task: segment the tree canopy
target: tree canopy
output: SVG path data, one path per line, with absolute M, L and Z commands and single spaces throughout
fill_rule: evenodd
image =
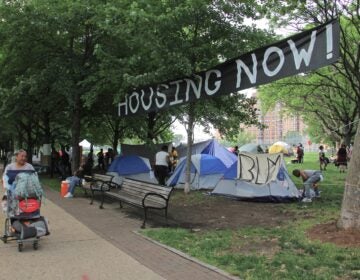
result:
M 80 138 L 87 136 L 95 143 L 116 146 L 120 140 L 133 137 L 147 141 L 162 141 L 171 139 L 170 127 L 174 120 L 186 118 L 186 107 L 154 113 L 134 118 L 119 119 L 116 114 L 116 103 L 135 87 L 164 80 L 172 79 L 206 69 L 220 62 L 268 42 L 272 35 L 244 23 L 245 18 L 255 18 L 259 16 L 257 1 L 250 0 L 239 3 L 231 1 L 202 1 L 198 0 L 184 1 L 102 1 L 98 0 L 82 1 L 17 0 L 13 1 L 3 1 L 0 6 L 0 37 L 2 41 L 0 48 L 0 93 L 3 103 L 1 109 L 6 135 L 20 146 L 25 146 L 29 151 L 45 143 L 71 143 L 77 155 L 76 148 Z M 229 96 L 196 104 L 196 122 L 206 125 L 211 124 L 223 133 L 237 134 L 239 123 L 256 123 L 254 102 L 235 92 Z

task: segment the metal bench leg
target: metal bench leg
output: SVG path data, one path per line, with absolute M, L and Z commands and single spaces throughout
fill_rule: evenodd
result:
M 104 192 L 105 191 L 101 191 L 102 195 L 101 200 L 101 205 L 99 207 L 100 209 L 104 209 L 103 205 L 104 201 L 104 195 L 105 197 Z
M 147 208 L 144 208 L 144 219 L 143 223 L 141 227 L 143 229 L 145 229 L 146 225 L 147 215 Z
M 168 221 L 167 212 L 167 208 L 165 208 L 165 214 L 166 226 L 168 226 Z
M 91 190 L 91 200 L 90 205 L 92 205 L 94 200 L 94 192 L 95 191 Z

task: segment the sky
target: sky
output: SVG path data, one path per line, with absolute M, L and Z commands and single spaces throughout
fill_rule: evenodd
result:
M 200 142 L 204 140 L 207 140 L 215 136 L 215 129 L 214 129 L 209 133 L 211 134 L 203 132 L 203 127 L 196 125 L 194 131 L 194 142 Z M 182 142 L 186 142 L 187 136 L 186 131 L 183 125 L 178 122 L 174 122 L 176 123 L 172 126 L 172 130 L 174 134 L 181 134 L 184 138 L 180 141 Z M 267 19 L 262 19 L 255 22 L 255 24 L 259 27 L 266 30 L 269 25 L 269 23 Z M 286 30 L 288 29 L 283 29 L 275 30 L 276 34 L 284 36 L 290 36 L 290 32 L 291 33 L 295 31 Z M 254 90 L 254 88 L 250 88 L 242 91 L 240 91 L 248 97 L 250 97 Z M 244 23 L 250 25 L 254 22 L 250 19 L 246 19 Z

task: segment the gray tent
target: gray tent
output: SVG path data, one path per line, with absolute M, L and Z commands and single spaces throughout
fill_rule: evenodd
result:
M 300 193 L 291 179 L 288 173 L 285 165 L 282 159 L 274 171 L 275 178 L 265 183 L 257 184 L 243 179 L 239 179 L 239 163 L 237 162 L 232 165 L 227 171 L 222 179 L 220 180 L 211 194 L 216 195 L 228 196 L 229 197 L 240 200 L 271 202 L 278 202 L 295 201 L 300 198 Z M 256 176 L 259 174 L 253 174 Z
M 244 145 L 239 148 L 239 152 L 243 152 L 256 153 L 254 154 L 261 153 L 265 153 L 266 149 L 266 147 L 265 146 L 253 143 L 249 143 Z

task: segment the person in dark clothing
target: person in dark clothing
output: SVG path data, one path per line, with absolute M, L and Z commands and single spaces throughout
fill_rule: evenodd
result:
M 59 161 L 60 157 L 58 151 L 57 152 L 54 146 L 52 146 L 50 164 L 50 175 L 52 179 L 55 172 L 58 172 L 59 174 Z
M 103 149 L 99 149 L 101 150 L 97 153 L 98 161 L 98 168 L 101 170 L 105 170 L 104 160 L 104 156 Z
M 234 147 L 232 152 L 237 156 L 238 156 L 239 152 L 239 148 L 240 147 L 236 146 Z
M 65 151 L 65 147 L 63 146 L 61 146 L 60 155 L 60 168 L 62 180 L 63 180 L 68 176 L 66 175 L 71 174 L 71 170 L 68 170 L 69 166 L 69 156 L 67 152 Z
M 342 144 L 337 153 L 337 156 L 336 163 L 339 168 L 341 174 L 342 171 L 344 174 L 347 167 L 347 154 L 346 145 L 344 144 Z
M 86 161 L 83 168 L 84 168 L 84 175 L 91 176 L 92 174 L 92 170 L 94 165 L 93 154 L 93 150 L 90 150 L 90 151 L 86 159 Z
M 296 153 L 297 153 L 297 157 L 298 163 L 303 163 L 304 154 L 304 150 L 302 145 L 300 142 L 299 145 L 298 145 Z
M 326 170 L 326 167 L 329 162 L 329 160 L 325 155 L 324 148 L 321 144 L 321 146 L 319 146 L 319 157 L 320 167 L 320 171 L 325 170 Z

